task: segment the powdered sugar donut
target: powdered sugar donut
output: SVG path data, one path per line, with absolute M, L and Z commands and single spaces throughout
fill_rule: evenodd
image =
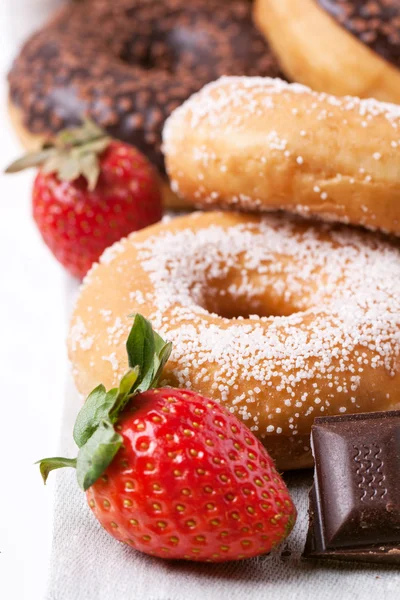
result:
M 114 386 L 127 367 L 125 344 L 132 322 L 131 313 L 139 312 L 150 319 L 163 338 L 173 342 L 173 352 L 165 370 L 163 384 L 190 388 L 221 402 L 241 418 L 264 443 L 282 469 L 309 467 L 312 461 L 309 445 L 311 424 L 316 416 L 400 408 L 400 252 L 397 246 L 369 233 L 271 216 L 260 217 L 229 213 L 211 212 L 182 217 L 137 232 L 108 249 L 85 281 L 73 316 L 69 340 L 69 349 L 78 389 L 86 394 L 102 381 L 108 387 Z
M 164 148 L 166 163 L 173 189 L 188 202 L 203 207 L 234 207 L 245 210 L 260 211 L 282 209 L 331 221 L 337 221 L 400 234 L 400 107 L 375 101 L 348 97 L 341 98 L 315 92 L 300 84 L 289 84 L 278 79 L 262 78 L 228 77 L 208 85 L 174 112 L 164 127 Z

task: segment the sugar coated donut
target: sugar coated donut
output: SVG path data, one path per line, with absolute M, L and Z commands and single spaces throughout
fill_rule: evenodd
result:
M 400 408 L 400 252 L 397 244 L 383 240 L 376 234 L 271 215 L 261 217 L 229 212 L 206 212 L 178 218 L 135 233 L 110 248 L 88 275 L 75 308 L 69 338 L 69 349 L 78 388 L 84 395 L 101 382 L 110 388 L 127 369 L 125 344 L 132 322 L 132 313 L 139 312 L 150 319 L 162 336 L 173 343 L 172 355 L 165 369 L 162 384 L 190 388 L 223 403 L 232 412 L 237 414 L 264 443 L 282 469 L 300 468 L 312 465 L 308 436 L 315 416 L 350 412 L 354 413 Z
M 255 19 L 259 27 L 265 34 L 277 56 L 287 77 L 308 85 L 317 90 L 339 95 L 351 94 L 363 97 L 373 97 L 384 101 L 400 103 L 400 0 L 255 0 Z
M 314 92 L 300 84 L 289 84 L 278 79 L 227 77 L 208 85 L 174 112 L 164 127 L 164 147 L 167 168 L 172 182 L 172 189 L 188 201 L 201 207 L 233 207 L 246 210 L 267 210 L 282 209 L 308 216 L 316 216 L 325 220 L 337 221 L 400 234 L 400 107 L 375 101 L 348 97 L 341 98 Z
M 16 59 L 9 75 L 11 111 L 12 119 L 25 145 L 32 146 L 67 126 L 75 125 L 85 113 L 112 135 L 139 147 L 163 174 L 164 168 L 160 146 L 161 130 L 165 119 L 173 109 L 206 83 L 224 74 L 275 75 L 279 73 L 278 65 L 263 37 L 252 24 L 250 3 L 243 0 L 112 0 L 86 0 L 82 2 L 69 2 L 44 28 L 29 39 Z

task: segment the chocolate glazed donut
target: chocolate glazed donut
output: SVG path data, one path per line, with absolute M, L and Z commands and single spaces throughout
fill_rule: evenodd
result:
M 400 0 L 318 0 L 318 4 L 330 14 L 341 25 L 380 56 L 397 67 L 400 67 Z
M 316 90 L 338 95 L 349 95 L 376 98 L 383 101 L 400 103 L 400 0 L 255 0 L 255 20 L 265 34 L 277 56 L 287 77 L 308 85 Z
M 28 40 L 13 65 L 9 77 L 12 116 L 17 119 L 26 145 L 32 145 L 32 138 L 50 137 L 63 127 L 78 123 L 83 114 L 87 114 L 114 136 L 138 146 L 164 174 L 163 158 L 160 149 L 162 124 L 172 110 L 206 83 L 224 74 L 277 75 L 279 70 L 266 42 L 252 23 L 250 3 L 245 0 L 113 0 L 86 0 L 79 3 L 68 4 L 40 31 Z

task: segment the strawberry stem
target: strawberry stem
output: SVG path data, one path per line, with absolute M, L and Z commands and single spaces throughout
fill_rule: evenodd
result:
M 120 381 L 118 388 L 113 388 L 107 392 L 104 385 L 100 384 L 88 396 L 77 417 L 73 432 L 74 439 L 79 449 L 77 459 L 57 457 L 42 459 L 38 464 L 45 484 L 50 471 L 65 467 L 76 467 L 78 484 L 85 492 L 100 477 L 111 463 L 122 444 L 122 438 L 114 427 L 126 405 L 135 395 L 156 386 L 163 369 L 171 353 L 172 345 L 164 341 L 153 329 L 149 321 L 140 314 L 136 314 L 126 345 L 130 368 Z
M 61 181 L 73 181 L 82 176 L 86 179 L 90 191 L 95 190 L 100 172 L 99 157 L 111 142 L 111 138 L 97 125 L 89 119 L 84 119 L 82 125 L 78 127 L 65 129 L 58 133 L 53 142 L 46 142 L 39 151 L 29 153 L 13 162 L 4 171 L 9 174 L 18 172 L 31 167 L 41 167 L 45 173 L 55 173 Z

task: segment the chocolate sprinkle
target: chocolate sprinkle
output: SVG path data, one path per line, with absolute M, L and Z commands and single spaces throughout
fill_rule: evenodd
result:
M 347 30 L 379 55 L 396 66 L 400 68 L 400 0 L 317 0 L 319 4 Z
M 50 137 L 62 128 L 79 123 L 83 114 L 87 114 L 111 134 L 140 148 L 160 170 L 165 171 L 161 151 L 161 131 L 165 120 L 173 109 L 208 82 L 224 74 L 275 76 L 279 74 L 278 65 L 263 37 L 254 27 L 251 17 L 251 4 L 243 0 L 165 0 L 114 0 L 87 0 L 63 8 L 44 28 L 29 39 L 16 59 L 9 75 L 11 102 L 22 111 L 24 125 L 30 133 Z

